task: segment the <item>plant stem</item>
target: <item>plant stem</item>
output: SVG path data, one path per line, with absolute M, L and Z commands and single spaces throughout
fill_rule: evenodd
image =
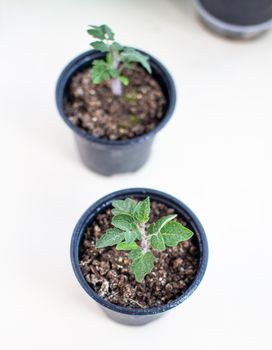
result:
M 119 79 L 115 78 L 114 77 L 111 81 L 111 87 L 113 95 L 117 96 L 121 96 L 122 94 L 122 85 Z
M 119 79 L 117 78 L 113 78 L 111 82 L 111 87 L 113 95 L 117 96 L 121 96 L 122 94 L 122 85 Z M 111 47 L 110 46 L 110 51 L 112 58 L 112 68 L 114 69 L 118 69 L 118 68 L 120 61 L 118 53 Z
M 142 237 L 141 242 L 141 247 L 144 252 L 150 251 L 149 250 L 149 243 L 148 238 L 146 232 L 146 227 L 143 223 L 142 225 L 138 225 L 138 228 L 140 232 Z

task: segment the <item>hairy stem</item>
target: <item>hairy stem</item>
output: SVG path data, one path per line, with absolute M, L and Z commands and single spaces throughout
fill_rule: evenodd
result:
M 149 250 L 149 244 L 148 237 L 146 231 L 146 226 L 143 224 L 139 225 L 138 224 L 138 228 L 140 232 L 142 237 L 141 242 L 141 247 L 144 252 L 150 251 Z
M 113 95 L 117 96 L 121 96 L 122 94 L 122 85 L 119 79 L 115 78 L 113 78 L 111 82 L 111 87 Z M 111 47 L 110 48 L 110 52 L 112 56 L 112 68 L 114 69 L 118 69 L 120 62 L 119 54 Z
M 111 81 L 111 87 L 113 95 L 117 96 L 121 96 L 122 94 L 122 85 L 119 79 L 115 78 L 114 77 Z

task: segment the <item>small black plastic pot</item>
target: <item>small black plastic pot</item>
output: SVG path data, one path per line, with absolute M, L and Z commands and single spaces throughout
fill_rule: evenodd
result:
M 119 191 L 110 194 L 102 198 L 92 205 L 82 216 L 79 220 L 75 228 L 72 236 L 70 250 L 72 266 L 75 274 L 79 282 L 88 295 L 98 303 L 104 310 L 109 317 L 120 323 L 128 325 L 142 325 L 154 320 L 161 316 L 165 312 L 177 306 L 186 300 L 194 291 L 197 288 L 203 277 L 206 269 L 208 258 L 208 245 L 204 229 L 196 216 L 187 206 L 177 199 L 165 193 L 151 189 L 141 188 L 133 188 Z M 133 196 L 140 199 L 150 196 L 151 200 L 155 200 L 165 204 L 174 209 L 176 213 L 188 223 L 188 227 L 194 232 L 193 241 L 198 245 L 200 253 L 199 266 L 197 274 L 194 280 L 187 290 L 176 299 L 163 306 L 153 308 L 141 309 L 137 309 L 120 306 L 111 303 L 99 296 L 87 283 L 81 271 L 79 263 L 79 251 L 85 230 L 99 213 L 110 207 L 113 200 L 118 199 L 123 199 L 129 196 Z
M 126 140 L 119 140 L 113 141 L 105 139 L 100 139 L 93 136 L 71 123 L 64 111 L 64 100 L 68 93 L 68 89 L 72 78 L 76 73 L 90 67 L 93 60 L 105 57 L 105 54 L 94 50 L 90 50 L 77 57 L 68 64 L 61 74 L 58 80 L 56 90 L 56 100 L 58 111 L 65 122 L 73 131 L 80 156 L 84 164 L 92 170 L 103 175 L 112 175 L 118 173 L 134 172 L 144 165 L 148 158 L 154 138 L 158 131 L 168 122 L 174 111 L 176 100 L 176 89 L 172 78 L 166 68 L 157 59 L 142 51 L 140 51 L 144 54 L 149 56 L 152 70 L 152 76 L 159 84 L 166 98 L 166 104 L 164 116 L 159 124 L 151 131 L 141 136 Z
M 244 39 L 255 37 L 266 31 L 272 27 L 272 0 L 194 0 L 196 9 L 201 18 L 208 27 L 214 31 L 224 36 L 235 38 L 246 38 Z

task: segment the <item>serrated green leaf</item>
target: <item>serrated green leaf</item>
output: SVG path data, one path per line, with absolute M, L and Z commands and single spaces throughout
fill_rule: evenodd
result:
M 162 228 L 161 233 L 164 241 L 167 246 L 176 246 L 179 242 L 184 241 L 189 239 L 193 236 L 193 232 L 189 229 L 185 227 L 181 224 L 177 222 L 173 221 L 172 221 L 170 222 L 169 222 Z
M 94 60 L 93 65 L 91 71 L 92 80 L 94 84 L 99 84 L 105 80 L 106 80 L 110 79 L 110 75 L 108 70 L 108 66 L 106 62 L 102 60 Z
M 139 259 L 140 257 L 141 259 L 142 254 L 143 254 L 141 249 L 138 246 L 138 249 L 134 250 L 133 250 L 128 254 L 128 258 L 134 261 L 135 260 Z
M 139 246 L 134 242 L 130 243 L 124 242 L 119 243 L 116 247 L 117 250 L 135 250 L 139 248 Z
M 92 64 L 94 66 L 100 67 L 104 67 L 108 68 L 108 66 L 107 62 L 106 62 L 102 59 L 97 59 L 93 61 Z
M 125 240 L 127 243 L 131 243 L 135 241 L 135 240 L 140 238 L 138 238 L 138 234 L 137 231 L 131 230 L 128 230 L 124 231 Z
M 91 28 L 87 30 L 88 34 L 89 34 L 95 38 L 101 39 L 101 40 L 105 39 L 105 33 L 102 27 L 100 26 L 90 26 Z
M 132 217 L 128 215 L 124 214 L 120 214 L 115 216 L 114 216 L 112 220 L 112 224 L 116 227 L 126 232 L 124 234 L 127 243 L 131 243 L 136 240 L 139 236 L 139 232 L 137 227 Z
M 133 217 L 137 222 L 142 224 L 146 223 L 149 219 L 150 211 L 150 198 L 148 197 L 143 200 L 144 201 L 139 201 L 136 206 L 133 213 Z
M 149 63 L 149 57 L 132 48 L 126 47 L 121 53 L 121 60 L 124 62 L 137 62 L 141 64 L 147 71 L 150 75 L 152 72 L 151 67 Z
M 114 40 L 114 34 L 110 28 L 110 27 L 104 24 L 103 25 L 97 26 L 92 25 L 90 26 L 91 28 L 86 31 L 95 38 L 96 38 L 103 40 L 105 39 L 110 40 Z
M 141 255 L 141 257 L 134 260 L 133 261 L 131 265 L 131 270 L 135 276 L 136 281 L 141 283 L 145 276 L 153 270 L 154 266 L 155 257 L 154 256 L 151 252 L 146 252 Z
M 110 246 L 113 246 L 123 241 L 124 239 L 124 232 L 116 228 L 111 228 L 106 231 L 96 243 L 96 248 L 102 248 Z
M 174 219 L 177 215 L 176 214 L 172 214 L 172 215 L 165 216 L 161 218 L 156 222 L 152 224 L 148 227 L 148 234 L 158 234 L 160 232 L 164 225 L 165 225 L 170 221 Z
M 108 40 L 114 40 L 114 34 L 109 26 L 108 26 L 104 24 L 105 25 L 101 25 L 101 28 L 107 37 Z
M 110 75 L 114 78 L 118 78 L 119 76 L 119 71 L 116 69 L 111 68 L 110 70 L 109 68 L 109 71 Z
M 119 76 L 119 79 L 124 86 L 128 86 L 129 82 L 129 79 L 125 76 Z
M 121 51 L 123 48 L 124 47 L 117 42 L 113 42 L 112 45 L 113 49 L 117 51 Z
M 161 233 L 159 233 L 155 235 L 152 235 L 150 243 L 151 243 L 152 248 L 157 249 L 155 250 L 159 250 L 161 251 L 166 249 L 165 243 Z
M 131 216 L 124 214 L 119 214 L 115 216 L 114 216 L 112 220 L 112 224 L 116 227 L 122 230 L 132 230 L 137 229 L 133 219 Z
M 115 208 L 112 210 L 113 215 L 117 215 L 122 214 L 132 215 L 137 203 L 133 200 L 129 198 L 124 199 L 126 200 L 115 200 L 112 202 L 112 206 Z
M 95 49 L 102 52 L 106 52 L 110 50 L 109 49 L 107 45 L 102 41 L 94 41 L 96 42 L 92 42 L 90 45 Z

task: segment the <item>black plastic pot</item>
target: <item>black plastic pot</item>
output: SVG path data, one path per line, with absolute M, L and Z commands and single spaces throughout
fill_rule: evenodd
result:
M 272 27 L 272 0 L 194 0 L 197 11 L 204 22 L 213 30 L 222 35 L 235 38 L 249 38 L 254 37 L 262 33 Z
M 78 72 L 91 66 L 91 62 L 95 59 L 103 58 L 106 55 L 95 50 L 90 50 L 77 57 L 68 64 L 59 77 L 56 90 L 56 99 L 57 107 L 61 116 L 67 125 L 73 130 L 80 157 L 85 165 L 96 172 L 105 175 L 111 175 L 117 173 L 133 172 L 139 169 L 148 159 L 150 152 L 152 143 L 156 134 L 169 120 L 174 110 L 176 101 L 176 92 L 173 80 L 164 66 L 154 58 L 148 54 L 142 51 L 141 52 L 150 57 L 150 64 L 152 68 L 152 75 L 160 85 L 166 97 L 167 103 L 166 102 L 165 114 L 162 120 L 155 129 L 141 136 L 132 139 L 121 141 L 112 141 L 104 139 L 100 139 L 93 136 L 71 123 L 64 112 L 64 99 L 67 94 L 69 85 L 72 77 Z
M 73 269 L 78 281 L 91 298 L 95 300 L 102 307 L 109 317 L 120 323 L 128 325 L 142 325 L 154 320 L 160 316 L 165 312 L 177 306 L 187 299 L 194 291 L 197 288 L 203 277 L 206 269 L 208 258 L 208 245 L 204 229 L 196 216 L 187 206 L 177 199 L 165 193 L 151 189 L 139 188 L 127 189 L 115 192 L 108 195 L 99 200 L 95 203 L 82 215 L 75 228 L 72 236 L 70 252 Z M 132 195 L 140 199 L 148 196 L 152 199 L 161 202 L 174 209 L 176 213 L 188 223 L 188 227 L 195 233 L 193 238 L 199 247 L 200 255 L 199 268 L 195 279 L 187 290 L 176 299 L 163 306 L 153 308 L 141 309 L 134 309 L 116 305 L 109 302 L 97 294 L 87 283 L 81 271 L 79 264 L 79 250 L 86 228 L 100 212 L 111 206 L 112 199 L 123 199 Z

